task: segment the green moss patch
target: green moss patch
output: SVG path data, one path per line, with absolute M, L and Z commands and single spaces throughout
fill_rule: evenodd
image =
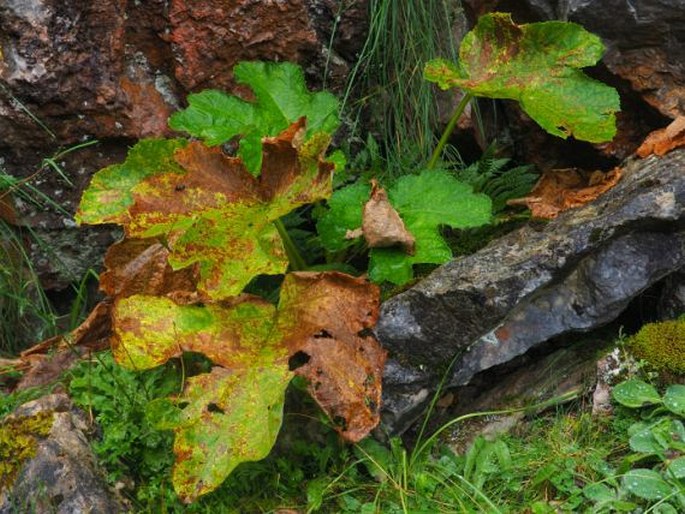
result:
M 646 361 L 657 370 L 666 371 L 680 375 L 685 375 L 685 318 L 644 325 L 639 332 L 629 339 L 628 346 L 635 356 Z

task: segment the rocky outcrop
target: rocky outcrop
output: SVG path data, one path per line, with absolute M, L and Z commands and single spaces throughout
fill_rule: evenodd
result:
M 415 287 L 389 300 L 383 305 L 376 332 L 391 356 L 384 379 L 384 422 L 391 431 L 402 431 L 423 407 L 432 394 L 451 360 L 455 359 L 447 383 L 452 386 L 467 384 L 477 373 L 507 362 L 537 346 L 562 335 L 591 330 L 616 318 L 636 296 L 653 284 L 683 268 L 685 264 L 685 151 L 680 150 L 663 157 L 632 161 L 625 166 L 624 175 L 618 185 L 597 200 L 580 208 L 568 211 L 549 223 L 535 222 L 496 241 L 475 254 L 455 260 L 438 269 Z
M 25 445 L 12 456 L 23 454 L 28 459 L 13 464 L 17 469 L 2 469 L 12 471 L 13 476 L 10 484 L 3 484 L 3 489 L 0 493 L 0 514 L 20 512 L 48 512 L 60 514 L 100 513 L 113 514 L 127 511 L 123 504 L 117 500 L 109 490 L 96 464 L 95 458 L 84 434 L 87 424 L 84 414 L 74 408 L 68 397 L 63 394 L 52 394 L 23 405 L 4 420 L 3 424 L 26 420 L 41 420 L 32 424 L 33 434 L 20 430 L 15 426 L 11 426 L 15 444 Z M 33 445 L 27 452 L 26 445 Z

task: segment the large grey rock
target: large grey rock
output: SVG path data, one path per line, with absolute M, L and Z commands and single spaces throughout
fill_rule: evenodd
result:
M 447 385 L 466 385 L 476 373 L 506 362 L 536 346 L 558 336 L 599 327 L 616 318 L 636 296 L 653 284 L 685 266 L 685 151 L 680 150 L 663 157 L 632 161 L 626 165 L 624 176 L 617 186 L 591 204 L 566 212 L 547 224 L 533 223 L 494 242 L 475 254 L 451 262 L 440 268 L 415 287 L 387 301 L 382 307 L 376 333 L 391 355 L 384 377 L 384 422 L 389 431 L 402 431 L 423 408 L 450 362 L 455 359 Z
M 0 514 L 29 513 L 84 514 L 88 513 L 113 514 L 128 510 L 111 493 L 97 467 L 95 458 L 84 434 L 87 423 L 84 414 L 74 408 L 69 398 L 64 394 L 52 394 L 20 406 L 8 419 L 29 418 L 47 414 L 53 416 L 47 437 L 38 437 L 34 455 L 22 463 L 13 484 L 6 490 L 0 491 Z

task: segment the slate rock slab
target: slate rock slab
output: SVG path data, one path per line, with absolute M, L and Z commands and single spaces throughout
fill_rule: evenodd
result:
M 0 514 L 32 512 L 41 513 L 74 514 L 87 513 L 112 514 L 128 511 L 109 490 L 97 467 L 95 459 L 84 433 L 87 427 L 84 414 L 75 408 L 66 394 L 52 394 L 22 405 L 11 414 L 9 419 L 18 419 L 52 414 L 52 424 L 47 435 L 38 439 L 34 455 L 22 463 L 11 487 L 0 492 Z
M 466 385 L 475 374 L 510 360 L 536 346 L 561 335 L 592 330 L 615 319 L 635 297 L 650 286 L 685 266 L 685 151 L 680 150 L 663 157 L 627 162 L 622 179 L 616 187 L 592 203 L 564 213 L 550 223 L 534 222 L 493 242 L 479 252 L 444 265 L 415 287 L 385 302 L 376 328 L 377 335 L 390 354 L 384 377 L 384 423 L 390 432 L 402 432 L 422 410 L 451 361 L 455 359 L 447 386 Z

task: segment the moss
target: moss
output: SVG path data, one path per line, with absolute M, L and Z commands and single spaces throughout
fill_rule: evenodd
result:
M 628 340 L 628 347 L 635 356 L 646 361 L 658 371 L 665 371 L 680 375 L 685 375 L 685 317 L 680 319 L 644 325 L 640 331 Z
M 21 417 L 4 421 L 0 425 L 0 491 L 12 486 L 18 472 L 25 461 L 35 456 L 38 446 L 39 439 L 46 437 L 49 433 L 53 423 L 53 412 L 45 411 L 29 417 Z

